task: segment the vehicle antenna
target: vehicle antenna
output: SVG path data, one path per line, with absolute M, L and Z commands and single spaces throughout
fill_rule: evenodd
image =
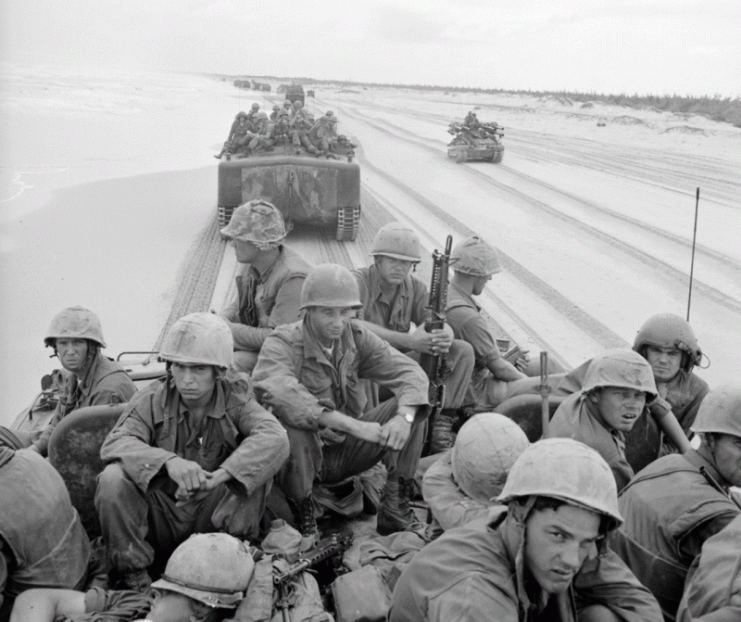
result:
M 699 206 L 700 187 L 697 187 L 696 192 L 696 200 L 693 237 L 692 248 L 691 264 L 689 284 L 689 288 L 687 310 L 686 320 L 689 322 L 690 316 L 690 310 L 692 290 L 693 277 L 695 254 L 696 242 L 697 226 Z

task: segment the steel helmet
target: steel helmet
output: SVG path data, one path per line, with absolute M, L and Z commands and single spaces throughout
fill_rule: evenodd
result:
M 693 330 L 688 322 L 679 316 L 668 313 L 654 315 L 649 318 L 638 331 L 632 348 L 643 355 L 642 349 L 648 345 L 666 348 L 675 348 L 687 355 L 682 361 L 682 368 L 686 371 L 690 371 L 694 365 L 699 365 L 702 354 Z
M 272 204 L 261 199 L 254 199 L 236 208 L 232 214 L 229 224 L 221 230 L 221 235 L 227 239 L 234 239 L 252 242 L 262 250 L 278 244 L 285 238 L 287 234 L 283 218 L 279 210 Z
M 256 102 L 252 104 L 251 108 L 256 111 L 259 110 L 260 106 L 259 103 Z
M 236 116 L 237 118 L 244 117 L 246 118 L 248 116 L 246 112 L 244 111 L 239 111 Z
M 596 388 L 607 387 L 616 387 L 633 389 L 649 393 L 652 399 L 658 395 L 652 368 L 644 358 L 635 351 L 625 348 L 609 350 L 594 358 L 587 369 L 582 386 L 582 391 L 586 393 Z
M 593 449 L 576 440 L 565 438 L 549 438 L 532 443 L 519 457 L 511 468 L 502 492 L 497 499 L 502 504 L 521 497 L 538 496 L 550 497 L 597 512 L 608 517 L 612 522 L 611 528 L 615 528 L 624 522 L 618 508 L 617 487 L 613 473 L 604 459 Z
M 379 229 L 373 241 L 371 253 L 372 256 L 386 256 L 402 260 L 417 262 L 421 261 L 421 252 L 419 239 L 413 231 L 407 226 L 397 222 L 392 222 L 385 225 Z
M 706 395 L 701 403 L 696 418 L 690 429 L 696 433 L 718 433 L 741 437 L 741 385 L 726 384 L 715 388 Z
M 460 428 L 452 450 L 451 463 L 453 474 L 456 482 L 466 495 L 483 503 L 490 503 L 501 491 L 510 470 L 515 461 L 530 444 L 523 430 L 512 419 L 500 414 L 487 412 L 478 414 L 470 419 Z
M 233 363 L 233 339 L 231 330 L 224 319 L 212 313 L 199 312 L 187 315 L 177 320 L 171 327 L 164 338 L 159 355 L 165 361 L 187 364 L 211 365 L 223 368 L 231 367 Z
M 348 269 L 338 264 L 322 264 L 313 268 L 308 274 L 303 284 L 301 292 L 301 309 L 314 306 L 327 307 L 361 307 L 359 289 L 356 279 Z
M 274 104 L 272 108 L 273 111 L 277 111 L 281 110 L 281 108 L 278 104 Z
M 263 111 L 261 111 L 256 114 L 254 118 L 259 121 L 260 120 L 268 121 L 268 114 Z
M 334 115 L 333 111 L 329 110 L 325 112 L 325 116 L 331 119 L 332 117 L 333 119 Z
M 44 340 L 46 347 L 54 347 L 56 339 L 64 338 L 75 339 L 86 339 L 96 342 L 100 347 L 105 348 L 106 344 L 103 337 L 101 323 L 97 315 L 91 311 L 80 306 L 72 306 L 64 309 L 53 318 Z
M 291 107 L 292 105 L 291 101 L 289 100 L 285 100 L 283 104 L 284 107 Z
M 193 534 L 175 549 L 168 561 L 161 579 L 153 583 L 152 587 L 179 593 L 214 608 L 235 608 L 243 598 L 254 571 L 254 561 L 245 543 L 230 535 L 223 533 Z
M 303 106 L 303 102 L 302 102 L 299 100 L 295 100 L 292 105 L 293 105 L 293 107 L 297 109 L 301 109 Z
M 456 245 L 452 251 L 450 260 L 450 264 L 455 271 L 474 276 L 488 276 L 497 273 L 501 271 L 501 265 L 496 251 L 493 247 L 477 236 L 473 236 Z

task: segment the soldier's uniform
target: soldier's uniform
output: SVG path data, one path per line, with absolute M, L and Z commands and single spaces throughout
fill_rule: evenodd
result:
M 318 151 L 324 154 L 328 153 L 330 145 L 330 141 L 331 135 L 327 118 L 322 115 L 310 129 L 308 133 L 308 140 Z
M 286 236 L 286 231 L 282 216 L 273 205 L 261 200 L 254 200 L 237 208 L 232 215 L 229 225 L 221 230 L 222 235 L 227 239 L 248 241 L 263 250 L 278 248 L 276 260 L 261 272 L 251 264 L 245 264 L 236 278 L 236 289 L 232 298 L 220 314 L 229 324 L 234 339 L 235 353 L 235 364 L 240 371 L 250 373 L 254 367 L 260 349 L 269 333 L 277 326 L 297 321 L 301 315 L 300 305 L 301 289 L 305 278 L 311 266 L 303 257 L 282 243 Z
M 0 618 L 5 619 L 16 596 L 26 590 L 38 587 L 80 589 L 85 586 L 91 550 L 91 546 L 76 510 L 72 505 L 65 483 L 57 471 L 49 463 L 34 452 L 27 450 L 16 451 L 0 442 L 0 544 L 0 607 Z

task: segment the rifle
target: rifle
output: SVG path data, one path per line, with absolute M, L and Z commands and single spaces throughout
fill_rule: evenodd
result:
M 443 328 L 445 323 L 445 310 L 447 303 L 448 281 L 450 256 L 452 245 L 452 236 L 448 235 L 444 254 L 435 250 L 432 257 L 433 265 L 428 306 L 430 310 L 430 316 L 425 322 L 425 331 L 429 332 Z M 442 380 L 446 370 L 446 358 L 444 354 L 422 354 L 419 362 L 429 379 L 430 419 L 441 410 L 444 398 L 444 388 Z
M 550 406 L 549 402 L 550 388 L 548 381 L 549 377 L 548 364 L 548 351 L 541 351 L 540 356 L 540 379 L 541 411 L 542 433 L 541 438 L 545 439 L 549 437 Z
M 281 610 L 283 622 L 291 622 L 291 616 L 289 610 L 291 606 L 289 599 L 291 592 L 289 582 L 304 571 L 315 566 L 322 561 L 344 553 L 352 543 L 352 535 L 335 534 L 326 538 L 321 539 L 314 548 L 302 554 L 297 561 L 292 564 L 285 570 L 274 569 L 273 584 L 278 594 L 275 607 Z

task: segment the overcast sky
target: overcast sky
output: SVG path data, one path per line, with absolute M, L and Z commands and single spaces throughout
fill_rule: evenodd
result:
M 64 62 L 76 66 L 92 64 L 118 68 L 145 68 L 217 73 L 314 77 L 368 81 L 545 90 L 564 89 L 582 91 L 741 96 L 741 0 L 301 0 L 0 0 L 0 42 L 3 60 L 26 63 Z

